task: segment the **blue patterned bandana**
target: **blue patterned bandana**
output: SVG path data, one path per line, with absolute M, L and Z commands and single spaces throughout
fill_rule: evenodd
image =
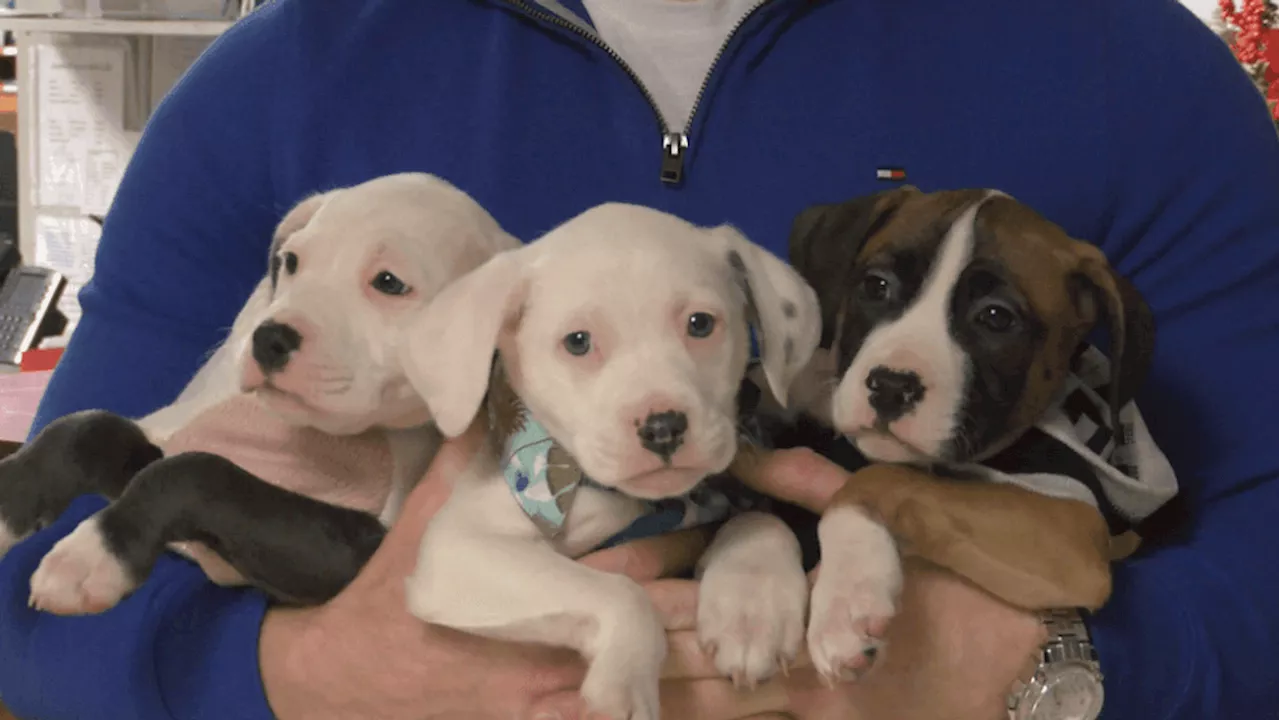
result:
M 505 479 L 515 500 L 546 537 L 554 538 L 561 532 L 578 488 L 588 486 L 612 492 L 620 491 L 599 484 L 586 477 L 573 459 L 549 434 L 546 428 L 529 414 L 495 368 L 495 382 L 491 384 L 489 403 L 491 429 L 504 440 L 501 464 Z M 645 507 L 640 517 L 615 537 L 642 537 L 719 521 L 726 518 L 734 506 L 719 482 L 703 482 L 685 496 L 644 502 Z
M 507 440 L 503 452 L 503 471 L 508 486 L 523 510 L 546 535 L 555 536 L 562 528 L 577 490 L 585 478 L 572 460 L 549 435 L 545 427 L 526 412 L 519 418 L 517 427 Z
M 562 530 L 578 487 L 588 486 L 611 492 L 619 491 L 599 484 L 586 477 L 569 456 L 549 435 L 543 425 L 525 412 L 518 427 L 505 444 L 502 465 L 505 479 L 514 497 L 524 511 L 547 537 L 555 537 Z M 726 518 L 732 508 L 729 497 L 713 483 L 703 483 L 684 496 L 659 500 L 645 500 L 642 515 L 620 533 L 632 537 L 652 535 L 719 521 Z

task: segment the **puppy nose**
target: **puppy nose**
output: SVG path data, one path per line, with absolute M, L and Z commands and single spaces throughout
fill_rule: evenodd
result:
M 252 355 L 264 372 L 275 372 L 284 368 L 291 354 L 301 346 L 302 338 L 295 328 L 287 324 L 269 320 L 262 323 L 254 332 L 252 338 Z
M 869 403 L 881 419 L 889 423 L 910 411 L 924 397 L 925 389 L 918 375 L 913 372 L 892 370 L 882 366 L 871 369 L 866 380 L 866 385 L 870 391 Z
M 687 417 L 683 412 L 671 411 L 650 413 L 637 431 L 642 447 L 668 461 L 683 442 L 684 434 L 688 427 Z

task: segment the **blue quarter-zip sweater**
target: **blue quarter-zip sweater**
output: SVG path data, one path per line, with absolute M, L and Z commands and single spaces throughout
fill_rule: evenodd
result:
M 688 129 L 679 186 L 662 182 L 664 132 L 642 89 L 605 49 L 533 0 L 277 0 L 229 30 L 190 70 L 152 117 L 106 221 L 94 279 L 82 294 L 85 315 L 44 399 L 37 424 L 91 406 L 139 416 L 170 401 L 222 335 L 264 269 L 271 229 L 289 207 L 309 193 L 400 171 L 436 172 L 475 196 L 512 233 L 529 240 L 587 207 L 607 200 L 647 204 L 704 224 L 731 222 L 783 257 L 790 220 L 803 207 L 888 188 L 876 170 L 899 167 L 921 189 L 985 186 L 1003 189 L 1102 249 L 1148 298 L 1160 325 L 1154 368 L 1139 403 L 1177 470 L 1194 517 L 1177 541 L 1117 566 L 1114 598 L 1090 623 L 1106 677 L 1106 719 L 1274 718 L 1277 694 L 1277 373 L 1277 138 L 1261 99 L 1221 42 L 1173 0 L 1081 0 L 1055 3 L 1020 0 L 771 0 L 755 10 L 725 45 Z M 256 640 L 266 601 L 256 591 L 215 588 L 188 562 L 165 558 L 142 589 L 104 615 L 67 620 L 27 609 L 28 578 L 44 552 L 102 501 L 85 498 L 54 525 L 12 550 L 0 564 L 0 699 L 26 720 L 270 719 L 258 672 Z M 559 3 L 586 18 L 579 3 Z

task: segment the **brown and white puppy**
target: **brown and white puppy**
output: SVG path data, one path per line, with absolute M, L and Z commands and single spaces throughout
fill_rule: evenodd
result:
M 1033 507 L 1045 519 L 1042 531 L 1032 524 L 1021 541 L 1006 533 L 986 549 L 997 555 L 1040 554 L 1045 546 L 1035 538 L 1061 530 L 1062 547 L 1044 554 L 1069 557 L 1090 587 L 1083 592 L 1095 598 L 1110 591 L 1106 567 L 1106 529 L 1096 508 L 1083 502 L 987 483 L 970 505 L 971 488 L 954 488 L 939 513 L 930 498 L 912 498 L 858 478 L 889 477 L 919 479 L 935 469 L 964 470 L 997 456 L 1036 424 L 1062 390 L 1080 343 L 1099 322 L 1109 326 L 1112 363 L 1108 400 L 1113 428 L 1144 376 L 1153 342 L 1152 313 L 1130 284 L 1117 274 L 1097 247 L 1073 238 L 1026 206 L 995 190 L 968 190 L 927 193 L 907 187 L 837 204 L 812 207 L 796 218 L 791 239 L 791 261 L 819 294 L 824 324 L 823 350 L 815 357 L 805 390 L 794 393 L 873 462 L 904 464 L 919 470 L 874 465 L 856 476 L 819 523 L 823 567 L 812 596 L 807 643 L 819 671 L 837 678 L 863 663 L 862 656 L 894 610 L 902 579 L 894 533 L 920 550 L 961 526 L 989 524 L 980 507 Z M 1034 566 L 1036 558 L 1013 557 L 1011 565 Z

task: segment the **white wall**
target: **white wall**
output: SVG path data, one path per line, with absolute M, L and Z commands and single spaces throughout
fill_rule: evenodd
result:
M 1179 0 L 1188 8 L 1199 17 L 1206 22 L 1212 24 L 1218 5 L 1218 0 Z M 1236 7 L 1239 8 L 1241 4 L 1241 0 L 1235 0 Z
M 1218 0 L 1182 0 L 1180 1 L 1199 17 L 1207 22 L 1212 19 L 1218 5 Z

